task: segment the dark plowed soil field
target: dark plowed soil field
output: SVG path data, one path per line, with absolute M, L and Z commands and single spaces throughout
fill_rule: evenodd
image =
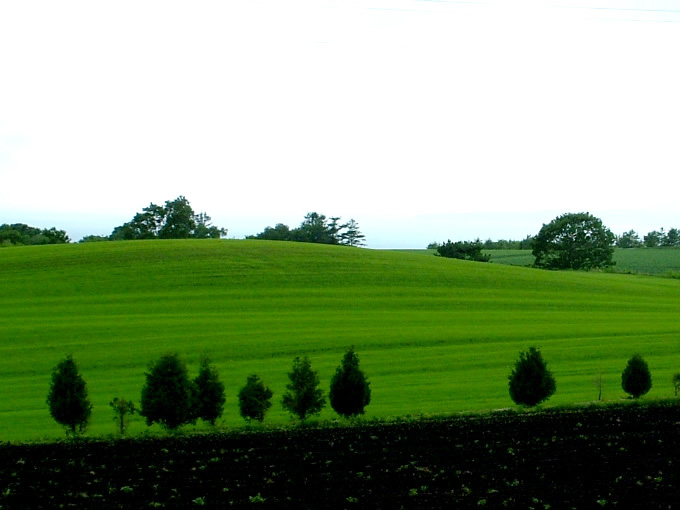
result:
M 482 416 L 336 428 L 287 430 L 168 438 L 0 446 L 0 505 L 2 509 L 47 508 L 261 508 L 504 508 L 680 508 L 680 406 L 667 404 L 650 406 L 633 405 L 531 414 L 502 413 Z

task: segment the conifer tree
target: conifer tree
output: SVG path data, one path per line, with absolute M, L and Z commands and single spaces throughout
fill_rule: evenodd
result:
M 271 406 L 271 400 L 273 393 L 260 379 L 256 374 L 248 376 L 246 384 L 239 392 L 239 407 L 241 416 L 248 421 L 250 420 L 263 421 L 267 411 Z
M 364 412 L 365 407 L 370 403 L 371 395 L 370 385 L 361 369 L 359 367 L 359 359 L 352 346 L 346 353 L 341 363 L 331 380 L 329 399 L 332 408 L 339 414 L 347 417 L 365 413 Z
M 86 429 L 91 413 L 92 406 L 88 398 L 86 384 L 79 372 L 71 354 L 63 360 L 57 364 L 53 371 L 47 402 L 51 416 L 60 424 L 70 429 L 71 433 L 76 434 L 76 427 L 80 433 Z
M 530 347 L 528 351 L 522 352 L 509 377 L 509 390 L 510 396 L 516 404 L 532 407 L 546 400 L 552 396 L 556 389 L 555 379 L 547 367 L 547 363 L 543 359 L 539 350 L 534 347 Z
M 194 380 L 193 414 L 193 418 L 199 418 L 209 423 L 214 426 L 217 419 L 222 415 L 226 399 L 224 384 L 219 380 L 219 376 L 216 369 L 212 367 L 208 358 L 204 358 L 201 362 L 198 375 Z
M 293 369 L 288 375 L 291 383 L 286 386 L 288 391 L 284 395 L 282 401 L 283 408 L 295 415 L 303 422 L 307 416 L 318 414 L 325 405 L 325 401 L 323 391 L 318 388 L 320 381 L 317 373 L 311 369 L 311 361 L 305 356 L 301 361 L 299 357 L 294 358 Z
M 634 398 L 638 398 L 648 392 L 652 386 L 651 374 L 647 364 L 639 354 L 637 354 L 630 358 L 622 374 L 622 389 Z
M 194 420 L 192 411 L 193 383 L 188 378 L 186 366 L 175 353 L 163 356 L 149 367 L 149 372 L 145 374 L 146 382 L 142 390 L 140 415 L 145 417 L 146 424 L 150 426 L 154 423 L 158 423 L 167 429 L 175 429 Z

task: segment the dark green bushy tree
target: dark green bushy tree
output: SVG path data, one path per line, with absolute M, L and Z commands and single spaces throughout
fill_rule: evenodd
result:
M 483 262 L 488 262 L 491 257 L 482 253 L 483 244 L 479 241 L 471 242 L 453 242 L 449 240 L 447 242 L 438 246 L 435 255 L 450 258 Z
M 260 379 L 256 374 L 248 376 L 246 384 L 239 392 L 238 396 L 240 413 L 243 418 L 247 420 L 254 420 L 262 422 L 268 409 L 272 406 L 271 401 L 273 393 Z
M 622 389 L 634 398 L 638 398 L 648 392 L 652 386 L 651 374 L 648 366 L 641 355 L 637 354 L 630 358 L 622 374 Z
M 537 236 L 533 240 L 533 248 L 532 252 L 535 257 L 535 266 L 550 269 L 566 269 L 587 270 L 606 267 L 614 265 L 613 259 L 615 235 L 602 225 L 602 221 L 588 213 L 568 213 L 554 219 L 548 224 L 544 224 Z
M 75 362 L 69 354 L 64 360 L 57 364 L 53 371 L 50 388 L 47 398 L 47 402 L 51 416 L 60 424 L 68 428 L 74 434 L 77 428 L 81 432 L 86 429 L 91 413 L 92 406 L 88 398 L 86 383 L 79 373 Z
M 219 380 L 219 376 L 216 369 L 212 367 L 208 358 L 204 358 L 201 362 L 198 375 L 194 380 L 192 410 L 193 418 L 199 418 L 209 423 L 214 426 L 217 419 L 222 415 L 225 401 L 226 401 L 224 384 Z
M 346 417 L 364 414 L 365 407 L 370 403 L 371 397 L 370 383 L 366 379 L 365 375 L 359 367 L 359 359 L 352 346 L 347 352 L 331 380 L 329 396 L 329 400 L 332 408 L 339 414 Z
M 511 399 L 518 404 L 531 407 L 535 406 L 551 397 L 554 393 L 556 389 L 556 385 L 554 377 L 547 367 L 547 363 L 543 359 L 539 350 L 534 347 L 530 347 L 528 351 L 521 352 L 509 377 L 509 391 Z
M 193 384 L 189 379 L 186 366 L 175 353 L 163 356 L 149 367 L 149 371 L 145 374 L 146 382 L 142 390 L 140 415 L 144 416 L 147 426 L 157 422 L 167 429 L 175 429 L 194 420 L 192 402 L 194 393 Z
M 320 381 L 317 373 L 311 369 L 311 361 L 305 356 L 301 361 L 298 356 L 294 360 L 292 371 L 288 375 L 291 382 L 286 386 L 287 390 L 283 397 L 282 402 L 283 408 L 295 415 L 301 420 L 305 420 L 307 416 L 317 414 L 322 410 L 325 405 L 325 401 L 322 390 L 318 388 Z

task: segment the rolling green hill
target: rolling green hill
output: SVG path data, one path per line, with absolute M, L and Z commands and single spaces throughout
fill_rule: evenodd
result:
M 106 434 L 115 432 L 109 401 L 118 395 L 138 402 L 147 364 L 166 352 L 178 352 L 186 359 L 193 377 L 202 354 L 212 358 L 228 390 L 224 425 L 240 425 L 236 395 L 248 375 L 255 372 L 274 390 L 274 405 L 266 421 L 285 424 L 290 418 L 279 406 L 294 356 L 308 354 L 325 390 L 348 345 L 355 345 L 373 389 L 373 402 L 367 409 L 368 418 L 423 413 L 446 413 L 508 407 L 507 375 L 520 350 L 539 345 L 557 379 L 557 391 L 548 406 L 597 399 L 596 377 L 603 373 L 604 399 L 621 399 L 620 375 L 629 356 L 639 351 L 648 362 L 655 382 L 649 397 L 672 396 L 671 374 L 680 370 L 680 281 L 632 275 L 544 271 L 498 264 L 483 264 L 404 253 L 298 243 L 196 240 L 192 241 L 142 241 L 11 248 L 0 251 L 0 440 L 63 437 L 63 430 L 51 420 L 45 403 L 52 367 L 69 352 L 73 354 L 88 385 L 94 407 L 90 434 Z M 147 429 L 140 420 L 131 427 L 132 434 Z M 335 414 L 327 408 L 321 418 L 332 418 Z

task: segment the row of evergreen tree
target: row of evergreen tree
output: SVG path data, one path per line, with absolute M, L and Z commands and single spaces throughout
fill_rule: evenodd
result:
M 169 430 L 201 420 L 214 425 L 223 412 L 225 401 L 225 389 L 216 370 L 206 357 L 201 362 L 198 375 L 191 381 L 184 362 L 175 353 L 163 356 L 149 367 L 141 396 L 141 406 L 138 411 L 133 402 L 117 397 L 110 403 L 121 435 L 125 433 L 131 416 L 138 412 L 150 426 L 156 423 Z M 69 355 L 55 367 L 47 400 L 52 417 L 72 433 L 81 432 L 87 427 L 92 408 L 87 395 L 86 383 L 79 373 L 73 357 Z M 509 376 L 509 395 L 517 405 L 533 407 L 549 399 L 556 392 L 556 382 L 539 349 L 531 346 L 527 351 L 521 352 Z M 332 408 L 341 416 L 350 417 L 363 414 L 371 399 L 370 383 L 359 366 L 359 359 L 352 346 L 345 354 L 330 383 L 329 400 Z M 326 401 L 317 372 L 312 369 L 310 359 L 295 357 L 286 390 L 281 401 L 282 407 L 301 420 L 317 414 L 325 407 Z M 273 393 L 256 374 L 251 374 L 238 394 L 240 415 L 247 421 L 263 421 L 272 404 Z M 621 388 L 633 398 L 639 398 L 652 388 L 651 372 L 645 360 L 638 354 L 629 359 L 621 377 Z M 676 373 L 672 378 L 676 397 L 680 389 L 680 373 Z
M 537 348 L 533 347 L 521 353 L 509 377 L 509 390 L 511 398 L 515 403 L 530 407 L 536 406 L 550 398 L 556 392 L 556 381 L 551 371 L 547 368 L 547 364 Z M 651 373 L 647 363 L 640 354 L 636 354 L 630 358 L 621 376 L 621 388 L 633 398 L 638 398 L 648 393 L 652 386 Z M 675 373 L 672 379 L 676 397 L 680 389 L 680 373 Z M 600 395 L 601 399 L 601 379 L 600 382 Z
M 158 423 L 164 428 L 170 430 L 201 420 L 214 425 L 223 412 L 226 400 L 224 384 L 220 380 L 218 372 L 207 358 L 202 359 L 197 377 L 190 379 L 186 365 L 177 354 L 167 354 L 150 365 L 142 391 L 139 410 L 131 400 L 117 397 L 110 402 L 119 431 L 123 435 L 129 425 L 130 417 L 137 413 L 143 417 L 148 426 Z M 84 431 L 88 425 L 92 409 L 87 392 L 86 384 L 79 372 L 73 357 L 69 355 L 55 367 L 47 399 L 51 416 L 73 434 Z M 370 383 L 359 366 L 359 359 L 352 346 L 346 353 L 331 380 L 329 396 L 331 407 L 341 416 L 349 417 L 363 414 L 371 399 Z M 281 402 L 283 408 L 301 420 L 319 413 L 326 405 L 324 392 L 319 388 L 320 380 L 308 357 L 295 357 L 292 370 L 288 375 L 290 381 Z M 251 374 L 238 394 L 240 415 L 247 421 L 263 421 L 267 412 L 272 405 L 273 393 L 256 374 Z

